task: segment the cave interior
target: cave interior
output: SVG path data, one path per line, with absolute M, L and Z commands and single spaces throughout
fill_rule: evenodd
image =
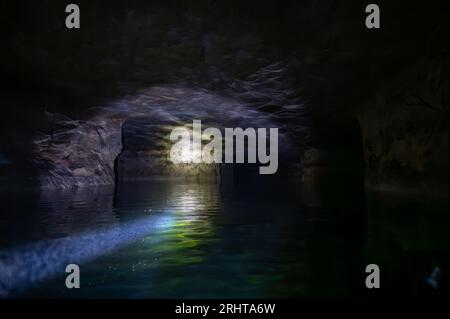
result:
M 120 211 L 117 218 L 128 221 L 131 204 L 168 198 L 180 210 L 216 211 L 218 205 L 235 213 L 196 220 L 203 227 L 251 223 L 252 218 L 272 226 L 287 243 L 280 248 L 267 239 L 268 250 L 301 251 L 277 263 L 291 265 L 297 272 L 280 271 L 282 279 L 250 272 L 259 288 L 245 290 L 211 287 L 205 270 L 206 290 L 187 291 L 182 282 L 173 289 L 180 296 L 318 296 L 359 295 L 358 276 L 349 273 L 370 259 L 387 265 L 387 295 L 440 294 L 449 287 L 430 288 L 425 279 L 437 268 L 446 276 L 448 268 L 448 208 L 448 1 L 377 1 L 382 11 L 382 28 L 375 30 L 364 28 L 365 1 L 224 1 L 202 0 L 189 3 L 181 0 L 116 2 L 76 0 L 81 10 L 81 28 L 69 30 L 64 25 L 66 1 L 2 1 L 0 5 L 2 49 L 0 53 L 1 90 L 0 145 L 1 231 L 0 249 L 40 240 L 53 233 L 76 234 Z M 169 131 L 175 127 L 190 125 L 193 120 L 201 120 L 205 127 L 279 128 L 278 172 L 273 175 L 258 175 L 258 164 L 222 164 L 174 165 L 167 159 Z M 273 219 L 292 220 L 280 213 L 284 209 L 296 215 L 287 236 Z M 252 229 L 234 234 L 257 243 L 257 233 L 266 236 L 266 229 Z M 176 247 L 167 253 L 185 258 L 185 265 L 198 260 Z M 35 211 L 51 221 L 42 229 L 34 225 L 36 218 L 28 214 Z M 83 202 L 91 217 L 79 217 L 71 205 Z M 25 291 L 25 296 L 58 294 L 39 288 Z M 9 287 L 0 273 L 0 295 L 25 284 Z M 161 296 L 173 296 L 160 285 L 154 290 Z M 302 283 L 286 289 L 286 281 Z M 305 247 L 292 246 L 291 242 L 306 242 Z M 318 279 L 323 271 L 330 273 L 328 279 Z M 319 257 L 316 252 L 325 249 L 327 257 Z M 248 200 L 247 210 L 236 204 Z M 16 224 L 25 215 L 26 226 Z M 307 266 L 298 265 L 305 255 Z M 258 250 L 245 242 L 248 251 Z M 48 205 L 44 214 L 39 203 Z M 258 218 L 246 211 L 258 211 Z M 315 220 L 330 221 L 325 226 Z M 270 286 L 263 278 L 273 278 Z M 94 290 L 93 296 L 106 296 Z M 404 269 L 405 278 L 397 280 Z M 176 180 L 173 188 L 167 181 Z

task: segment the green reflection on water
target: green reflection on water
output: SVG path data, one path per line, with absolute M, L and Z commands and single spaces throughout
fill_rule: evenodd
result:
M 167 202 L 172 203 L 176 203 L 177 212 L 173 215 L 174 221 L 170 226 L 159 234 L 160 240 L 159 245 L 152 245 L 152 253 L 160 255 L 159 263 L 168 266 L 199 264 L 205 261 L 206 253 L 202 246 L 206 243 L 208 243 L 215 237 L 214 224 L 212 220 L 220 205 L 219 198 L 219 190 L 217 185 L 212 183 L 204 183 L 200 184 L 174 185 L 174 190 L 169 192 L 169 194 L 174 194 L 175 198 L 167 198 Z M 179 196 L 180 193 L 184 195 Z

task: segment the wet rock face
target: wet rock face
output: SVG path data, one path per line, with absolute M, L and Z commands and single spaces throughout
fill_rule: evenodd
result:
M 33 97 L 24 108 L 5 108 L 1 125 L 0 150 L 22 173 L 24 181 L 36 172 L 25 172 L 21 165 L 31 158 L 41 185 L 48 186 L 93 185 L 114 182 L 114 160 L 122 150 L 120 132 L 122 123 L 131 117 L 148 115 L 150 124 L 173 116 L 185 122 L 191 121 L 192 115 L 209 118 L 212 125 L 219 119 L 244 127 L 264 125 L 258 119 L 270 117 L 289 127 L 292 138 L 299 144 L 328 152 L 329 146 L 310 143 L 309 114 L 329 114 L 332 118 L 343 111 L 358 116 L 364 138 L 364 150 L 368 183 L 376 185 L 388 184 L 399 186 L 428 184 L 437 180 L 448 187 L 448 109 L 448 91 L 441 89 L 448 86 L 448 48 L 447 1 L 434 1 L 425 5 L 386 1 L 380 3 L 394 18 L 388 27 L 370 33 L 361 25 L 364 8 L 353 3 L 329 1 L 317 5 L 316 1 L 263 2 L 233 1 L 202 2 L 191 7 L 177 0 L 163 4 L 150 1 L 126 2 L 105 6 L 100 2 L 79 0 L 87 32 L 67 32 L 60 18 L 66 4 L 61 3 L 50 6 L 44 1 L 11 2 L 1 11 L 6 49 L 0 52 L 0 67 L 7 72 L 3 78 L 12 83 L 11 75 L 33 82 L 18 90 L 16 94 Z M 62 119 L 49 122 L 55 126 L 53 136 L 28 134 L 18 142 L 23 127 L 33 127 L 34 115 L 49 107 L 52 111 L 65 114 L 68 108 L 78 111 L 80 104 L 66 105 L 66 100 L 57 96 L 56 102 L 36 103 L 36 94 L 43 94 L 52 101 L 54 93 L 87 99 L 121 94 L 121 84 L 134 83 L 134 88 L 147 87 L 156 83 L 177 83 L 181 82 L 233 95 L 254 110 L 243 111 L 223 99 L 213 99 L 202 90 L 156 89 L 150 93 L 138 93 L 110 103 L 98 111 L 97 117 L 81 121 Z M 125 147 L 121 157 L 128 166 L 121 165 L 127 176 L 151 175 L 148 167 L 156 167 L 146 149 L 140 150 L 131 145 L 142 142 L 130 131 L 135 141 Z M 11 180 L 17 179 L 10 166 L 0 161 L 0 182 L 8 174 Z M 211 109 L 183 107 L 185 101 L 208 104 Z M 28 153 L 30 135 L 34 140 L 34 155 Z M 42 82 L 43 87 L 31 94 L 30 87 Z M 22 126 L 4 124 L 17 117 Z M 336 156 L 327 154 L 319 158 L 328 160 Z M 9 150 L 11 144 L 18 144 L 17 149 Z M 111 111 L 117 120 L 110 120 Z M 443 65 L 437 57 L 447 60 Z M 320 124 L 320 118 L 313 126 Z
M 425 60 L 406 71 L 401 73 L 377 92 L 376 96 L 357 111 L 358 117 L 361 124 L 364 141 L 365 159 L 367 166 L 367 182 L 377 188 L 398 191 L 417 191 L 430 194 L 438 192 L 448 195 L 448 60 L 435 58 L 431 61 Z
M 257 128 L 281 127 L 268 114 L 253 109 L 244 103 L 229 97 L 225 97 L 204 89 L 199 89 L 180 86 L 161 86 L 148 88 L 108 103 L 104 106 L 93 109 L 89 118 L 82 121 L 73 120 L 61 115 L 48 114 L 53 129 L 50 134 L 42 134 L 34 139 L 33 165 L 37 172 L 39 182 L 42 187 L 73 187 L 114 184 L 118 180 L 131 180 L 161 177 L 201 177 L 216 178 L 218 174 L 217 165 L 196 164 L 171 164 L 168 155 L 172 144 L 168 138 L 173 127 L 191 125 L 193 120 L 202 120 L 202 129 L 209 127 L 222 128 L 226 127 Z M 280 140 L 280 153 L 292 152 L 293 148 L 283 129 L 279 132 Z
M 95 117 L 87 121 L 77 121 L 56 115 L 51 115 L 53 125 L 57 127 L 51 135 L 42 135 L 36 138 L 33 143 L 35 157 L 31 160 L 38 174 L 37 178 L 41 187 L 51 187 L 66 188 L 74 186 L 103 185 L 114 183 L 114 160 L 121 151 L 121 126 L 124 119 L 115 117 L 113 113 L 101 112 Z
M 170 159 L 170 133 L 173 128 L 184 125 L 180 119 L 175 117 L 169 118 L 157 118 L 150 115 L 129 118 L 123 123 L 122 132 L 123 149 L 116 161 L 115 165 L 116 169 L 116 182 L 154 179 L 181 178 L 189 180 L 215 180 L 219 178 L 218 173 L 218 166 L 215 164 L 173 164 Z
M 244 129 L 248 127 L 259 128 L 279 127 L 281 143 L 280 149 L 281 153 L 295 152 L 286 133 L 281 124 L 275 122 L 272 115 L 256 110 L 250 105 L 242 100 L 224 96 L 205 89 L 195 89 L 187 87 L 173 86 L 157 87 L 142 91 L 136 95 L 138 102 L 148 106 L 146 113 L 136 113 L 125 121 L 122 129 L 123 139 L 123 150 L 116 162 L 116 173 L 119 180 L 135 180 L 159 178 L 185 178 L 191 180 L 216 180 L 220 174 L 219 165 L 202 163 L 196 164 L 173 164 L 170 159 L 169 154 L 172 144 L 169 137 L 172 129 L 176 127 L 185 127 L 191 130 L 192 120 L 201 120 L 202 130 L 212 126 L 219 129 L 240 127 Z

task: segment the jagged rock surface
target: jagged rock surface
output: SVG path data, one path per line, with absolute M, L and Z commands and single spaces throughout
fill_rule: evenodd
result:
M 48 135 L 42 134 L 34 140 L 34 157 L 33 162 L 37 171 L 40 185 L 44 187 L 56 187 L 89 186 L 115 183 L 115 163 L 123 179 L 139 179 L 151 177 L 155 175 L 177 175 L 181 173 L 168 161 L 167 154 L 170 148 L 169 137 L 171 127 L 190 125 L 193 120 L 202 120 L 202 128 L 213 127 L 221 128 L 230 127 L 260 127 L 265 128 L 280 127 L 280 151 L 286 153 L 294 153 L 294 148 L 282 124 L 276 122 L 272 115 L 255 109 L 238 99 L 221 95 L 210 90 L 174 85 L 147 88 L 111 102 L 91 110 L 92 116 L 85 121 L 73 120 L 60 115 L 48 114 L 55 128 L 53 133 Z M 214 168 L 207 165 L 188 166 L 182 171 L 192 175 L 217 174 Z

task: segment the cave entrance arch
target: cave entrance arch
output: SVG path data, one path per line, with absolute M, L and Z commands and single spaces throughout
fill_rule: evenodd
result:
M 222 150 L 223 158 L 223 163 L 204 164 L 186 163 L 175 164 L 170 161 L 169 155 L 170 149 L 173 145 L 169 137 L 172 130 L 177 127 L 190 127 L 178 121 L 164 121 L 148 116 L 137 116 L 126 119 L 122 126 L 122 150 L 115 160 L 114 168 L 116 184 L 120 184 L 124 181 L 131 181 L 165 179 L 180 179 L 188 181 L 211 181 L 219 183 L 226 189 L 243 188 L 253 185 L 263 185 L 278 178 L 278 174 L 270 175 L 261 175 L 260 168 L 269 164 L 253 163 L 248 163 L 248 140 L 246 136 L 244 145 L 245 163 L 236 163 L 236 157 L 233 163 L 224 163 L 224 148 Z M 206 121 L 203 128 L 210 127 Z M 222 136 L 225 137 L 222 126 Z M 221 145 L 225 148 L 225 143 Z

